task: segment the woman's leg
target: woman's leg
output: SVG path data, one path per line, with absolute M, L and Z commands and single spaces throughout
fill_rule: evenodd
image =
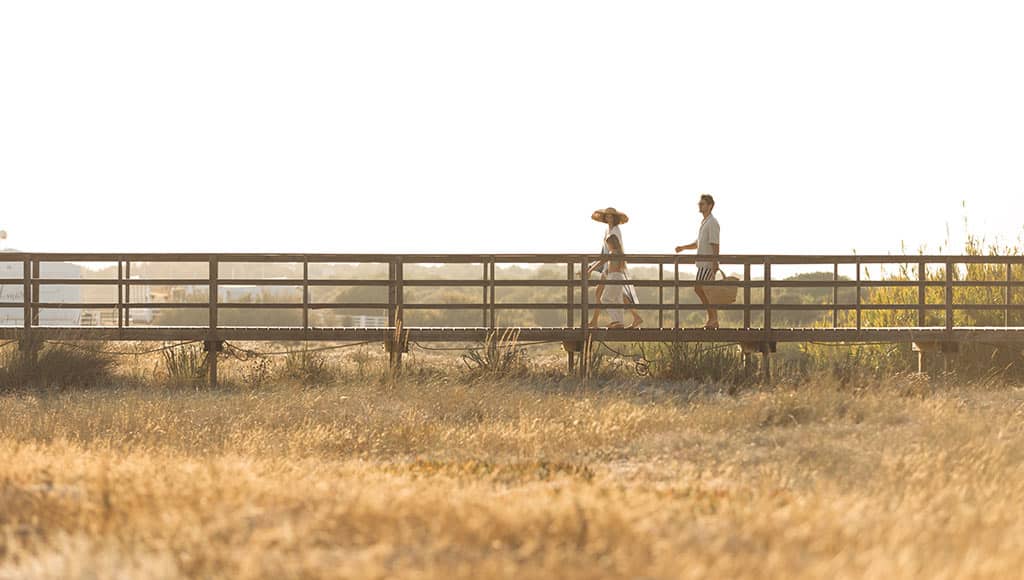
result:
M 642 325 L 643 321 L 641 316 L 636 308 L 628 308 L 633 320 L 628 328 L 638 328 Z M 623 303 L 628 306 L 633 306 L 634 304 L 628 296 L 624 296 Z
M 640 302 L 634 286 L 631 284 L 623 288 L 623 302 L 627 307 L 632 317 L 632 321 L 628 327 L 632 329 L 638 328 L 642 325 L 643 320 L 635 306 Z M 628 280 L 628 275 L 626 277 Z
M 623 323 L 622 325 L 625 285 L 620 283 L 606 286 L 602 296 L 602 304 L 612 305 L 607 309 L 611 322 L 607 328 L 623 328 Z M 614 282 L 621 282 L 625 281 L 625 276 L 619 272 L 614 272 L 607 275 L 607 280 Z

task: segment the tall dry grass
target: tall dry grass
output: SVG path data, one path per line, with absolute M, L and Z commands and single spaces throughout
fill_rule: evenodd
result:
M 1024 311 L 1012 309 L 1008 313 L 1001 308 L 981 310 L 962 309 L 962 305 L 1004 306 L 1024 304 L 1024 289 L 1015 288 L 1010 292 L 1003 286 L 1009 278 L 1018 282 L 1024 280 L 1024 268 L 998 264 L 968 264 L 952 267 L 950 277 L 957 282 L 999 283 L 998 287 L 966 285 L 954 288 L 952 297 L 955 307 L 953 321 L 954 327 L 1024 327 Z M 814 375 L 827 370 L 839 379 L 866 374 L 878 378 L 916 369 L 917 357 L 910 344 L 895 345 L 889 344 L 857 346 L 839 349 L 824 345 L 805 344 L 788 348 L 786 358 L 797 374 Z M 1000 379 L 1018 382 L 1024 379 L 1024 344 L 1005 343 L 1001 344 L 965 343 L 952 359 L 953 373 L 970 380 Z M 968 233 L 960 254 L 971 256 L 1024 256 L 1024 245 L 993 242 L 981 236 Z M 862 314 L 863 327 L 919 327 L 918 310 L 865 310 Z M 917 287 L 889 287 L 881 286 L 864 292 L 864 304 L 916 304 L 919 299 Z M 865 277 L 883 281 L 919 281 L 917 264 L 900 264 L 896 271 L 866 271 Z M 931 286 L 925 289 L 925 304 L 945 305 L 945 287 Z M 944 282 L 947 276 L 945 265 L 927 265 L 924 280 L 931 282 Z M 927 309 L 923 326 L 945 326 L 945 309 Z M 929 357 L 926 370 L 937 374 L 944 364 L 940 357 Z M 839 316 L 840 326 L 855 326 L 854 312 L 846 311 Z M 823 326 L 830 326 L 832 321 L 824 321 Z
M 30 383 L 38 387 L 87 387 L 110 382 L 115 364 L 113 357 L 105 353 L 105 345 L 92 345 L 88 347 L 70 343 L 57 343 L 41 345 L 35 352 L 22 351 L 15 341 L 0 346 L 0 392 L 22 388 Z
M 732 398 L 713 384 L 620 378 L 583 386 L 577 381 L 399 377 L 389 380 L 343 381 L 319 388 L 273 381 L 262 389 L 178 390 L 126 387 L 77 391 L 25 391 L 0 397 L 0 578 L 48 577 L 77 578 L 115 577 L 620 578 L 922 578 L 1016 577 L 1024 567 L 1024 392 L 994 385 L 956 385 L 940 389 L 918 378 L 842 385 L 825 380 L 799 388 L 749 389 Z

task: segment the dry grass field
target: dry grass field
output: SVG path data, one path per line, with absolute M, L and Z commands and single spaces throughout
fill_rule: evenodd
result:
M 401 377 L 346 375 L 319 386 L 273 380 L 257 388 L 182 389 L 127 382 L 123 386 L 65 390 L 15 390 L 0 396 L 0 578 L 321 578 L 964 578 L 1021 577 L 1024 564 L 1024 391 L 997 383 L 967 384 L 906 377 L 841 384 L 825 379 L 796 386 L 747 387 L 732 395 L 698 382 L 616 377 L 587 383 L 543 374 L 501 379 L 410 372 Z

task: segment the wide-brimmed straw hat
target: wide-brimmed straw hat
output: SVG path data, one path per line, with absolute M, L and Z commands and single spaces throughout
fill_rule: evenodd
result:
M 593 212 L 592 219 L 599 222 L 607 223 L 610 216 L 617 216 L 620 224 L 628 223 L 628 216 L 612 207 L 609 207 L 604 209 L 600 209 Z

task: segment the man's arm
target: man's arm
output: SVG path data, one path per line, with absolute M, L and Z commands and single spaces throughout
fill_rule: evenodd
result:
M 712 270 L 717 272 L 720 266 L 717 257 L 720 253 L 720 244 L 714 243 L 710 244 L 711 250 L 711 255 L 715 257 L 714 261 L 712 263 Z
M 698 244 L 695 240 L 695 242 L 685 245 L 675 247 L 675 252 L 678 253 L 687 250 L 695 250 L 698 248 Z

